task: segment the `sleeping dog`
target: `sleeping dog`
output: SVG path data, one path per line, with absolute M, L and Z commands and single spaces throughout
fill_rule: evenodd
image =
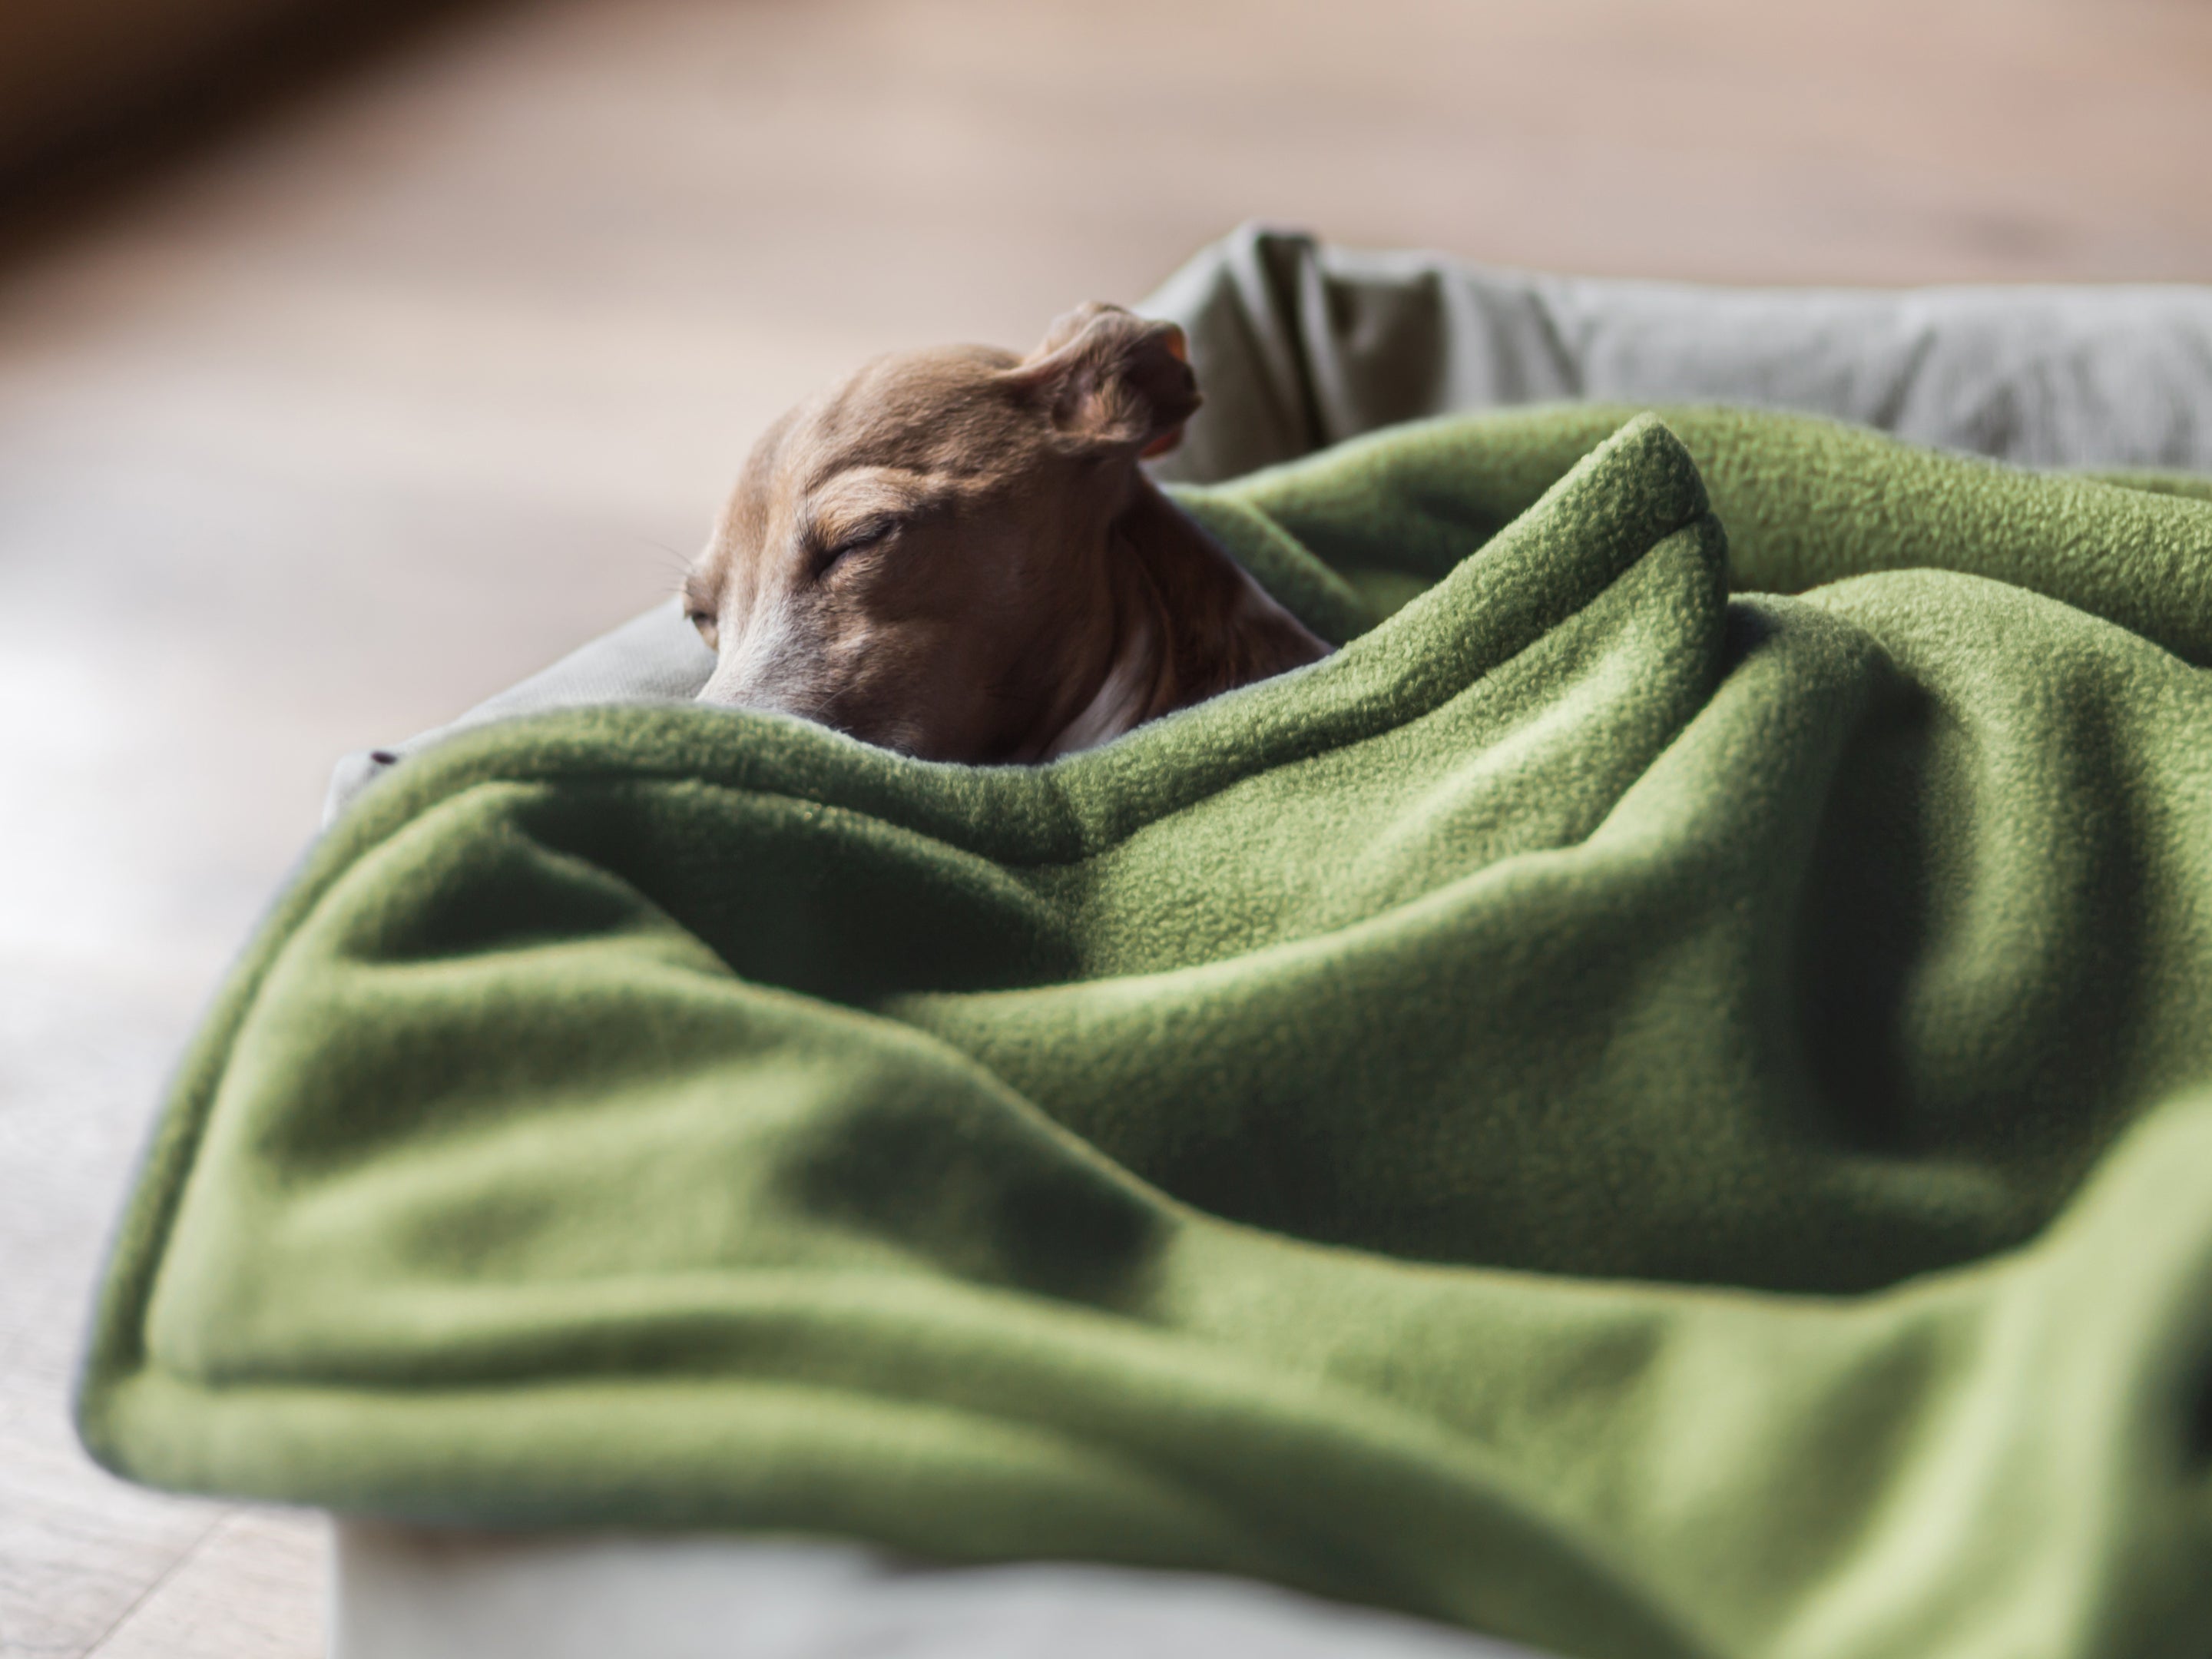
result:
M 1325 656 L 1328 651 L 1150 481 L 1138 462 L 1173 447 L 1200 400 L 1181 330 L 1095 302 L 1062 317 L 1029 356 L 970 346 L 880 358 L 781 418 L 759 441 L 683 591 L 688 614 L 718 659 L 702 700 L 789 713 L 921 758 L 974 763 L 1036 763 L 1098 744 L 1170 711 Z

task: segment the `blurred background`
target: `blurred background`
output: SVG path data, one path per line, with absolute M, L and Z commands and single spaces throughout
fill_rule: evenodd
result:
M 315 824 L 332 759 L 439 721 L 667 593 L 754 434 L 794 398 L 877 349 L 963 338 L 1026 348 L 1054 313 L 1086 297 L 1135 301 L 1203 241 L 1255 217 L 1367 246 L 1425 245 L 1493 264 L 1735 283 L 1841 283 L 2212 278 L 2212 6 L 2203 0 L 1868 0 L 1815 9 L 1758 0 L 1124 0 L 1112 7 L 979 0 L 513 0 L 347 9 L 289 0 L 0 0 L 0 1651 L 13 1655 L 304 1659 L 320 1650 L 319 1534 L 301 1518 L 155 1498 L 105 1480 L 76 1450 L 64 1403 L 98 1250 L 167 1070 L 216 978 Z

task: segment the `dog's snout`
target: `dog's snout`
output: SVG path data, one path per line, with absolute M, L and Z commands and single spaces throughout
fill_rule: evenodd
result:
M 811 665 L 788 651 L 772 657 L 746 650 L 726 650 L 715 670 L 694 699 L 701 702 L 782 714 L 818 721 L 826 719 L 818 665 Z
M 696 695 L 695 701 L 725 707 L 753 708 L 770 712 L 795 713 L 771 686 L 763 683 L 759 676 L 743 673 L 731 673 L 720 665 Z

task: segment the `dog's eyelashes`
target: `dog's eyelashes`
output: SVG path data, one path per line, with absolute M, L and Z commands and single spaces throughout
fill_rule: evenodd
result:
M 875 545 L 885 540 L 897 526 L 896 520 L 884 518 L 867 521 L 846 535 L 818 555 L 813 572 L 817 579 L 823 577 L 849 555 Z

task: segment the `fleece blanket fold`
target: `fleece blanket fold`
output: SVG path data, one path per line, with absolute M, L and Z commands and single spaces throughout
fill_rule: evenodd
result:
M 87 1443 L 146 1482 L 461 1524 L 728 1528 L 860 1537 L 938 1559 L 1072 1557 L 1234 1572 L 1460 1623 L 1567 1656 L 1844 1659 L 2201 1655 L 2212 1617 L 2212 502 L 2201 483 L 2037 476 L 1778 414 L 1570 405 L 1405 428 L 1182 500 L 1340 653 L 1048 768 L 925 765 L 778 718 L 680 707 L 580 710 L 475 731 L 407 761 L 319 843 L 241 963 L 185 1066 L 117 1239 L 79 1401 Z

